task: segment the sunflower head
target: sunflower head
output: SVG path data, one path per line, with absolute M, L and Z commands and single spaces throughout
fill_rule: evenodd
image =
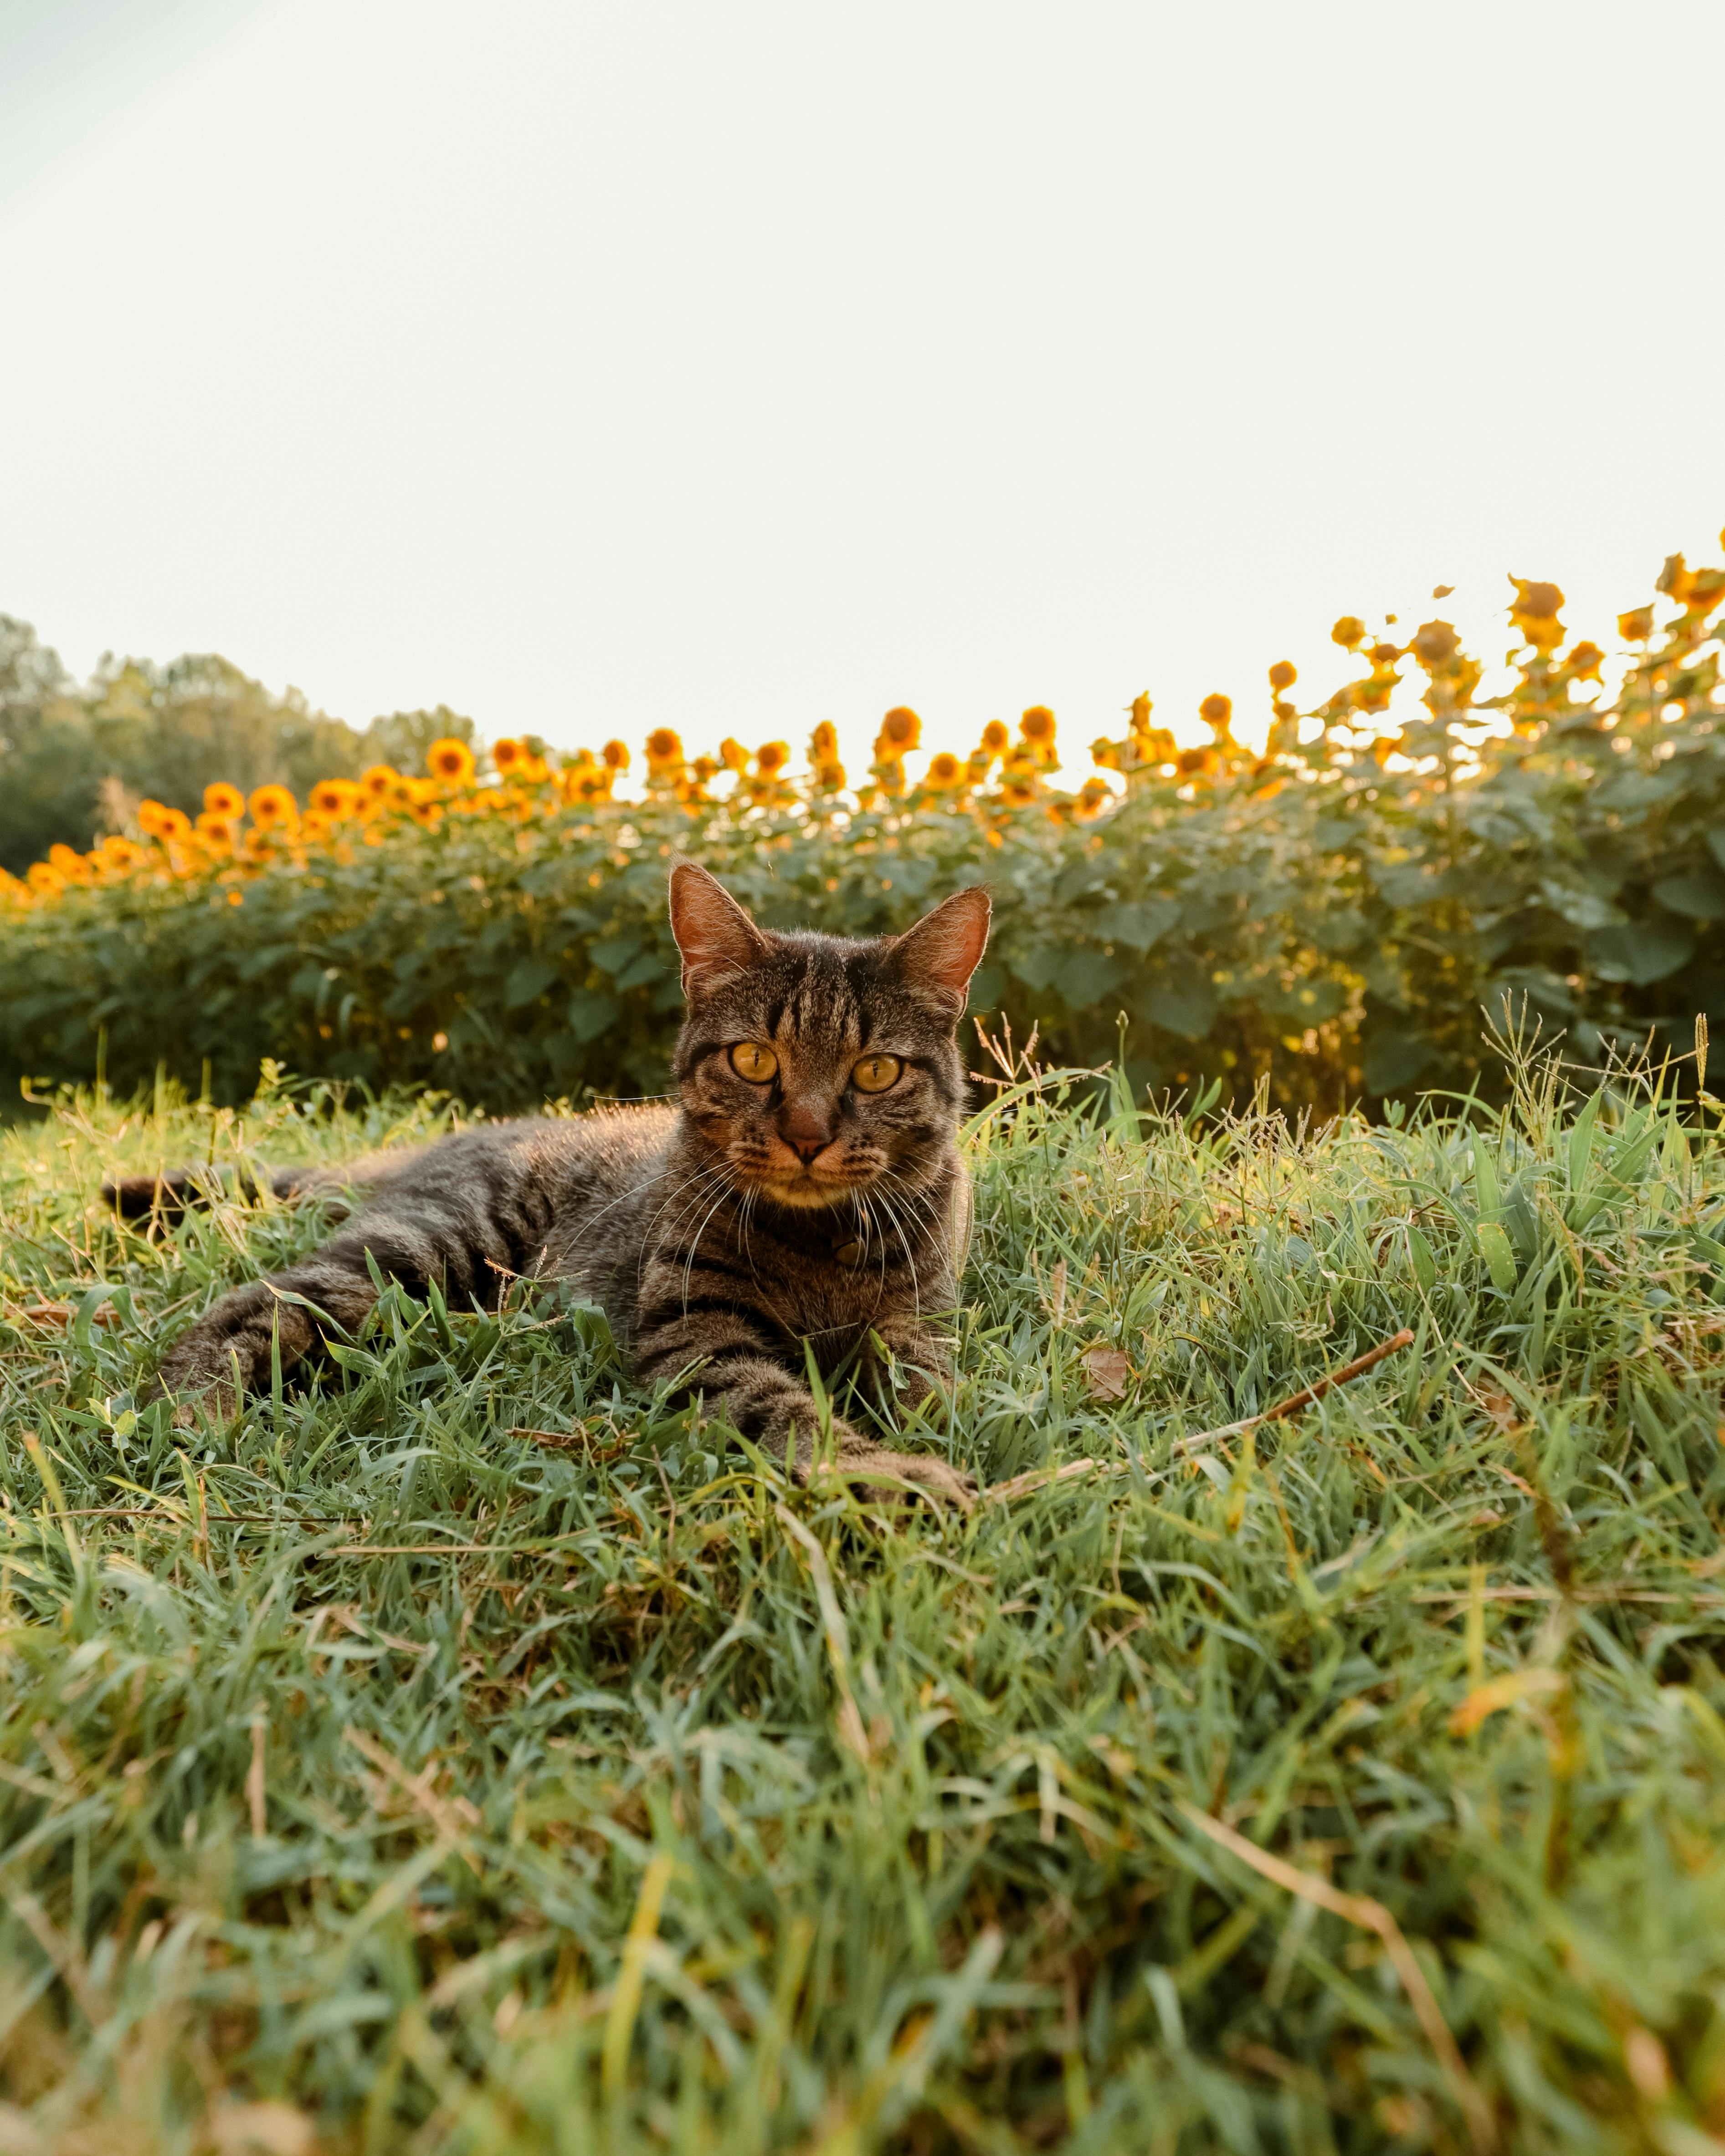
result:
M 1074 804 L 1075 813 L 1081 819 L 1087 820 L 1096 816 L 1112 799 L 1111 793 L 1106 782 L 1099 777 L 1092 776 L 1086 780 L 1076 798 Z
M 244 814 L 246 805 L 245 796 L 237 786 L 227 782 L 214 782 L 204 788 L 203 795 L 204 814 L 231 823 L 238 820 Z
M 789 760 L 789 746 L 782 740 L 764 744 L 757 750 L 755 761 L 757 769 L 762 776 L 770 778 L 776 776 Z
M 645 755 L 649 773 L 656 775 L 680 770 L 684 762 L 683 747 L 679 734 L 670 727 L 660 727 L 649 733 L 645 742 Z
M 1231 699 L 1224 694 L 1215 692 L 1206 696 L 1199 706 L 1199 716 L 1210 726 L 1219 740 L 1227 737 L 1231 719 Z
M 427 772 L 443 785 L 453 787 L 470 783 L 475 768 L 473 751 L 465 741 L 448 736 L 433 743 L 426 752 Z
M 254 824 L 260 832 L 280 829 L 290 830 L 296 826 L 299 819 L 298 804 L 293 793 L 284 785 L 271 783 L 254 789 L 248 803 Z
M 1542 653 L 1549 653 L 1561 642 L 1565 633 L 1558 615 L 1564 602 L 1564 594 L 1556 584 L 1511 576 L 1517 593 L 1510 609 L 1511 621 L 1527 643 Z
M 362 788 L 352 780 L 336 778 L 320 781 L 312 788 L 309 798 L 309 809 L 331 822 L 357 814 L 362 798 Z
M 898 706 L 888 711 L 883 717 L 875 745 L 876 755 L 883 760 L 891 757 L 899 759 L 918 746 L 921 736 L 920 716 L 909 706 Z
M 1019 733 L 1023 742 L 1041 763 L 1053 763 L 1056 729 L 1055 716 L 1050 708 L 1040 705 L 1029 707 L 1023 711 L 1019 722 Z
M 740 775 L 747 770 L 750 759 L 747 749 L 734 737 L 726 737 L 720 744 L 719 757 L 724 767 Z
M 823 721 L 815 726 L 809 738 L 809 751 L 811 765 L 816 767 L 833 763 L 837 760 L 839 746 L 836 728 L 832 722 Z
M 1655 625 L 1654 611 L 1651 606 L 1645 606 L 1620 613 L 1618 618 L 1619 634 L 1626 643 L 1645 642 L 1651 637 Z
M 1604 654 L 1598 645 L 1589 639 L 1575 644 L 1571 649 L 1565 664 L 1573 678 L 1578 680 L 1600 681 Z
M 1365 638 L 1364 623 L 1358 617 L 1344 616 L 1338 619 L 1332 627 L 1331 639 L 1343 649 L 1355 650 Z
M 963 783 L 964 768 L 957 757 L 949 752 L 940 752 L 931 759 L 925 778 L 925 783 L 932 791 L 950 792 Z
M 988 722 L 983 728 L 980 739 L 980 749 L 992 759 L 1004 756 L 1009 742 L 1009 735 L 1004 722 L 997 720 Z
M 395 792 L 399 782 L 399 775 L 391 765 L 381 762 L 367 768 L 362 774 L 358 783 L 364 794 L 374 801 L 386 800 Z
M 1282 660 L 1274 664 L 1269 670 L 1268 679 L 1271 690 L 1280 696 L 1297 680 L 1297 670 L 1291 661 Z

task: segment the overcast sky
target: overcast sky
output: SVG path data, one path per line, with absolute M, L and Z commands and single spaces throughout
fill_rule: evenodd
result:
M 1213 687 L 1260 713 L 1269 663 L 1291 655 L 1314 698 L 1339 677 L 1334 616 L 1450 613 L 1495 659 L 1510 570 L 1563 584 L 1574 625 L 1602 638 L 1674 547 L 1716 560 L 1725 503 L 1717 105 L 1725 7 L 1626 0 L 1019 4 L 1019 0 L 0 0 L 0 608 L 28 618 L 81 671 L 102 651 L 213 649 L 347 717 L 446 701 L 495 733 L 531 726 L 565 744 L 675 723 L 693 747 L 839 724 L 854 752 L 889 704 L 915 704 L 937 741 L 966 746 L 985 720 L 1047 701 L 1076 750 L 1144 687 L 1183 732 Z

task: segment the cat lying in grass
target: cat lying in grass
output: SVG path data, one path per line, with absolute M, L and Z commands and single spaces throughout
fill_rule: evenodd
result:
M 980 887 L 958 891 L 901 936 L 870 941 L 762 931 L 706 871 L 684 861 L 671 871 L 670 911 L 687 1004 L 674 1065 L 675 1106 L 608 1108 L 574 1119 L 530 1118 L 475 1127 L 423 1147 L 381 1152 L 341 1171 L 279 1176 L 278 1195 L 314 1190 L 352 1198 L 352 1212 L 334 1237 L 301 1264 L 223 1295 L 167 1354 L 160 1377 L 186 1421 L 203 1409 L 225 1416 L 271 1370 L 274 1341 L 286 1369 L 320 1346 L 324 1326 L 356 1332 L 378 1296 L 374 1275 L 485 1305 L 516 1276 L 563 1279 L 603 1307 L 641 1382 L 675 1381 L 675 1398 L 702 1397 L 739 1431 L 800 1475 L 811 1466 L 821 1424 L 807 1358 L 829 1383 L 855 1373 L 885 1407 L 895 1363 L 911 1405 L 949 1380 L 948 1352 L 932 1321 L 953 1306 L 969 1208 L 967 1176 L 954 1142 L 964 1081 L 955 1031 L 989 931 L 989 901 Z M 968 1505 L 973 1485 L 942 1460 L 889 1450 L 834 1414 L 830 1455 L 847 1480 L 904 1481 L 935 1496 Z M 196 1194 L 195 1178 L 186 1171 L 105 1184 L 105 1194 L 131 1218 L 180 1209 Z

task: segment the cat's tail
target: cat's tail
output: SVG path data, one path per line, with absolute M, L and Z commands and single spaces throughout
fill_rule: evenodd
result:
M 175 1221 L 193 1207 L 211 1205 L 223 1194 L 239 1195 L 249 1204 L 256 1203 L 265 1191 L 283 1201 L 323 1190 L 337 1191 L 343 1182 L 324 1170 L 306 1168 L 262 1172 L 260 1176 L 246 1168 L 203 1167 L 105 1178 L 101 1186 L 102 1199 L 126 1219 L 142 1219 L 153 1216 Z

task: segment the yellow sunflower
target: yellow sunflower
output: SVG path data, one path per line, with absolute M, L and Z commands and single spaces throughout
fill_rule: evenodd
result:
M 297 825 L 299 819 L 298 803 L 293 793 L 283 784 L 267 784 L 254 789 L 249 798 L 249 805 L 254 824 L 261 831 L 280 829 L 290 833 Z
M 471 780 L 475 765 L 473 752 L 466 742 L 458 738 L 445 737 L 433 743 L 426 753 L 427 772 L 446 786 L 464 785 Z

